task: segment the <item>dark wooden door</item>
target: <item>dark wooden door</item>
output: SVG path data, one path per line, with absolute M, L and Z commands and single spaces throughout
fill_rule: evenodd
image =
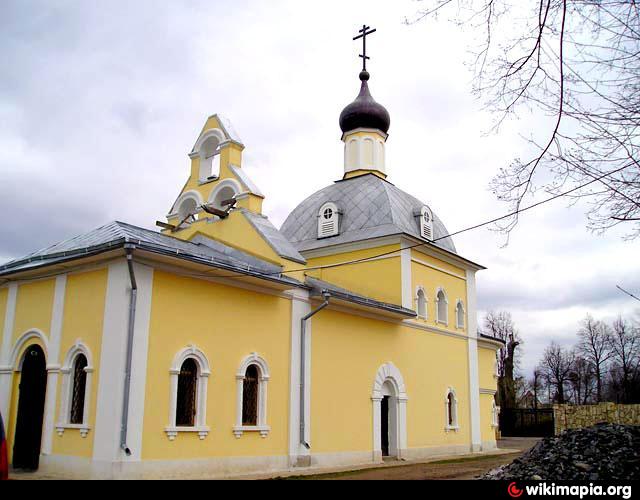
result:
M 45 354 L 39 346 L 33 345 L 26 352 L 22 367 L 19 389 L 19 397 L 17 419 L 13 452 L 13 467 L 17 469 L 24 469 L 37 470 L 39 463 L 47 376 Z
M 389 396 L 384 396 L 381 402 L 381 443 L 382 453 L 383 457 L 388 457 L 389 455 Z

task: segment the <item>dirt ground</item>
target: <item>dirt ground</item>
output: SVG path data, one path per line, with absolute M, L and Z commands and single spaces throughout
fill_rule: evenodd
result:
M 344 480 L 429 480 L 473 479 L 498 466 L 509 463 L 527 451 L 537 443 L 538 439 L 534 438 L 508 438 L 499 441 L 498 446 L 503 449 L 513 449 L 518 451 L 510 454 L 492 455 L 483 455 L 448 459 L 424 463 L 401 465 L 397 462 L 389 462 L 385 466 L 354 471 L 329 473 L 329 474 L 310 475 L 291 477 L 286 479 Z

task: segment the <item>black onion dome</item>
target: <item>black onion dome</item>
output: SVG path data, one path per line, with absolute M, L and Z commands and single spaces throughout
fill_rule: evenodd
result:
M 340 116 L 340 126 L 343 133 L 359 128 L 369 128 L 378 129 L 386 134 L 390 126 L 390 116 L 385 107 L 375 101 L 370 93 L 367 82 L 370 77 L 368 72 L 364 71 L 360 73 L 360 79 L 362 82 L 360 92 L 356 99 L 343 110 Z

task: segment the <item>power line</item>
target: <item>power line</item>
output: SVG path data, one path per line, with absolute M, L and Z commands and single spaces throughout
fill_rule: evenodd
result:
M 437 238 L 429 241 L 432 243 L 483 227 L 514 216 L 555 200 L 573 193 L 599 181 L 606 177 L 617 173 L 628 167 L 624 166 L 620 168 L 602 175 L 569 190 L 550 197 L 541 201 L 499 217 L 483 222 Z M 359 259 L 321 266 L 301 268 L 285 271 L 281 271 L 270 273 L 259 273 L 263 275 L 268 276 L 287 274 L 298 272 L 327 269 L 366 262 L 397 253 L 399 250 L 394 250 Z M 237 278 L 238 274 L 228 275 L 217 275 L 207 274 L 206 277 L 227 278 Z M 409 246 L 403 249 L 404 250 L 425 246 L 424 242 Z
M 617 288 L 624 293 L 629 296 L 635 299 L 636 300 L 640 301 L 640 298 L 637 297 L 631 293 L 624 289 L 618 285 Z

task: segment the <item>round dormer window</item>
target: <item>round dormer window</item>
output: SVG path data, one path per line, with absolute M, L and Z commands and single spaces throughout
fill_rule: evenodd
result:
M 332 218 L 333 216 L 333 211 L 331 208 L 327 208 L 324 212 L 324 218 L 328 220 Z
M 427 211 L 426 210 L 423 214 L 423 219 L 426 224 L 430 223 L 431 219 L 430 213 Z

